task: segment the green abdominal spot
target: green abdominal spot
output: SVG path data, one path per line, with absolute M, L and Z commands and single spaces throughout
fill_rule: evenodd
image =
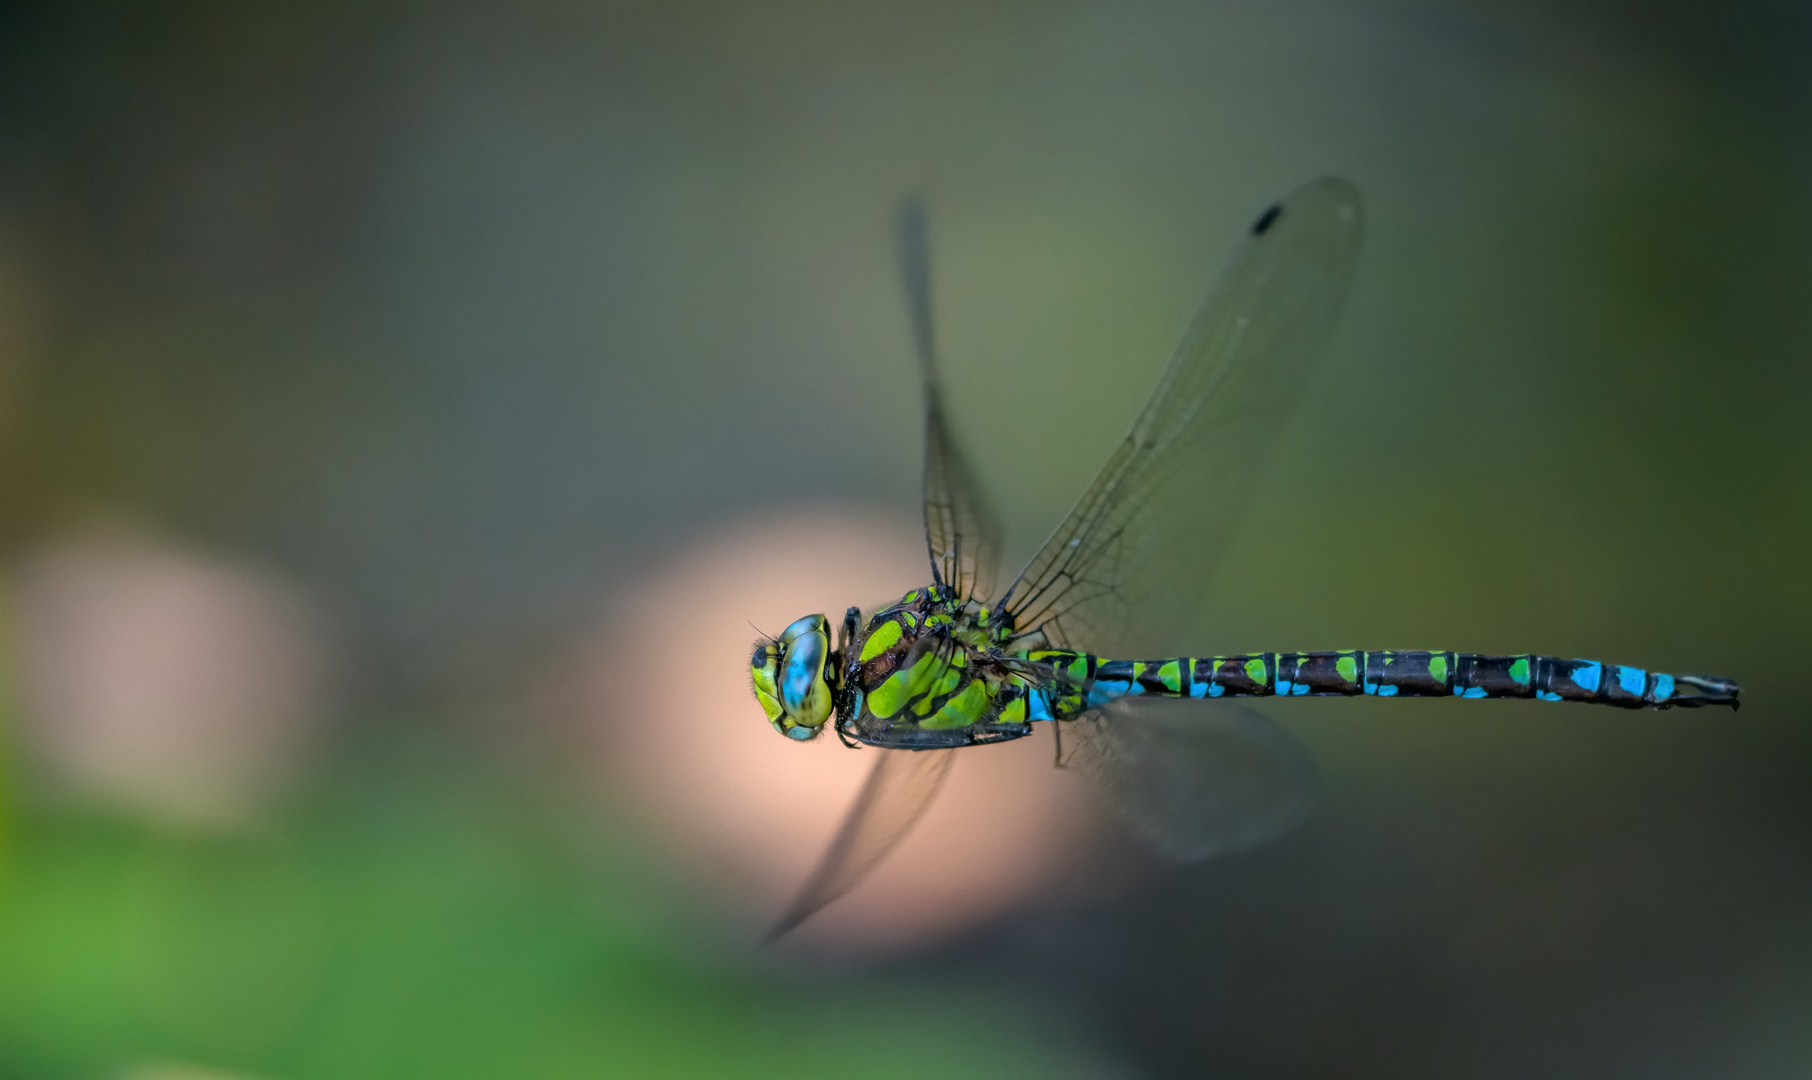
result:
M 1336 660 L 1336 672 L 1347 683 L 1358 682 L 1358 671 L 1356 659 L 1352 654 L 1343 654 Z
M 1136 665 L 1135 677 L 1155 675 L 1160 685 L 1173 694 L 1180 694 L 1181 676 L 1181 667 L 1178 661 L 1173 660 L 1157 665 Z

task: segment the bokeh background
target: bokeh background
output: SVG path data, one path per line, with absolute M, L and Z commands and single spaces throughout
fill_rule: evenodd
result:
M 1803 683 L 1811 601 L 1812 19 L 1795 3 L 1312 2 L 504 4 L 9 4 L 0 16 L 0 495 L 5 691 L 0 829 L 0 1074 L 34 1078 L 783 1076 L 1799 1076 L 1812 1067 L 1812 726 Z M 946 798 L 874 881 L 775 948 L 758 941 L 861 778 L 863 754 L 776 739 L 743 685 L 750 628 L 884 600 L 919 582 L 917 397 L 889 227 L 900 194 L 926 193 L 951 411 L 1022 558 L 1057 520 L 1132 417 L 1214 269 L 1257 209 L 1321 173 L 1348 175 L 1367 195 L 1367 242 L 1351 304 L 1183 652 L 1383 646 L 1555 652 L 1741 678 L 1742 712 L 1633 714 L 1509 703 L 1288 702 L 1267 710 L 1306 746 L 1320 778 L 1317 814 L 1272 848 L 1177 871 L 1147 861 L 1034 739 L 961 759 Z

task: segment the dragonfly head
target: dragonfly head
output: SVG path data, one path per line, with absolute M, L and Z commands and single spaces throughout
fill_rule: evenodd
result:
M 830 646 L 828 622 L 823 615 L 809 615 L 790 624 L 777 639 L 758 641 L 751 662 L 751 677 L 755 694 L 775 729 L 793 740 L 806 741 L 818 736 L 834 710 L 831 680 L 835 674 Z

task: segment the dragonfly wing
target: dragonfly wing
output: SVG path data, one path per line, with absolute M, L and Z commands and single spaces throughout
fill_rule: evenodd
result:
M 1253 848 L 1280 838 L 1300 823 L 1314 806 L 1316 787 L 1308 756 L 1292 736 L 1254 710 L 1231 704 L 1155 700 L 1146 702 L 1117 702 L 1061 726 L 1061 765 L 1088 774 L 1099 783 L 1131 828 L 1156 851 L 1176 861 L 1191 861 Z
M 941 786 L 954 760 L 953 749 L 922 751 L 880 750 L 874 765 L 817 868 L 770 931 L 769 941 L 784 935 L 820 909 L 848 892 L 896 846 L 922 815 Z
M 1021 632 L 1043 629 L 1053 642 L 1074 647 L 1125 650 L 1176 639 L 1200 607 L 1200 589 L 1223 547 L 1226 533 L 1256 486 L 1258 468 L 1304 385 L 1310 381 L 1317 353 L 1342 304 L 1358 253 L 1361 229 L 1359 193 L 1345 180 L 1324 178 L 1299 189 L 1260 215 L 1206 296 L 1149 402 L 1107 464 L 1006 595 Z M 1138 627 L 1127 619 L 1136 610 Z
M 932 316 L 926 217 L 922 200 L 910 198 L 902 202 L 898 215 L 900 255 L 915 345 L 923 380 L 926 415 L 926 452 L 923 490 L 925 529 L 935 583 L 953 586 L 962 597 L 990 597 L 998 561 L 999 522 L 949 428 L 935 361 L 935 340 Z

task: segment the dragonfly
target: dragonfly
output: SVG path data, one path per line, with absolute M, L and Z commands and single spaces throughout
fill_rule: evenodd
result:
M 881 751 L 822 859 L 770 932 L 777 938 L 850 890 L 911 830 L 944 782 L 958 750 L 1021 739 L 1043 723 L 1055 731 L 1055 762 L 1099 781 L 1138 833 L 1164 855 L 1186 861 L 1251 846 L 1286 832 L 1307 807 L 1302 754 L 1284 732 L 1234 700 L 1302 696 L 1517 698 L 1654 709 L 1739 704 L 1740 687 L 1731 680 L 1539 654 L 1501 655 L 1425 650 L 1345 650 L 1121 659 L 1149 627 L 1200 602 L 1195 589 L 1223 554 L 1230 527 L 1260 484 L 1259 469 L 1304 388 L 1315 381 L 1322 347 L 1344 302 L 1361 247 L 1361 199 L 1350 182 L 1327 176 L 1298 189 L 1259 213 L 1203 299 L 1153 393 L 1092 483 L 1018 576 L 995 590 L 999 523 L 951 429 L 937 372 L 925 212 L 920 199 L 902 203 L 898 225 L 900 256 L 924 399 L 923 522 L 931 581 L 869 614 L 851 606 L 835 631 L 824 614 L 807 615 L 754 645 L 750 671 L 755 696 L 776 732 L 806 742 L 831 728 L 845 745 Z

